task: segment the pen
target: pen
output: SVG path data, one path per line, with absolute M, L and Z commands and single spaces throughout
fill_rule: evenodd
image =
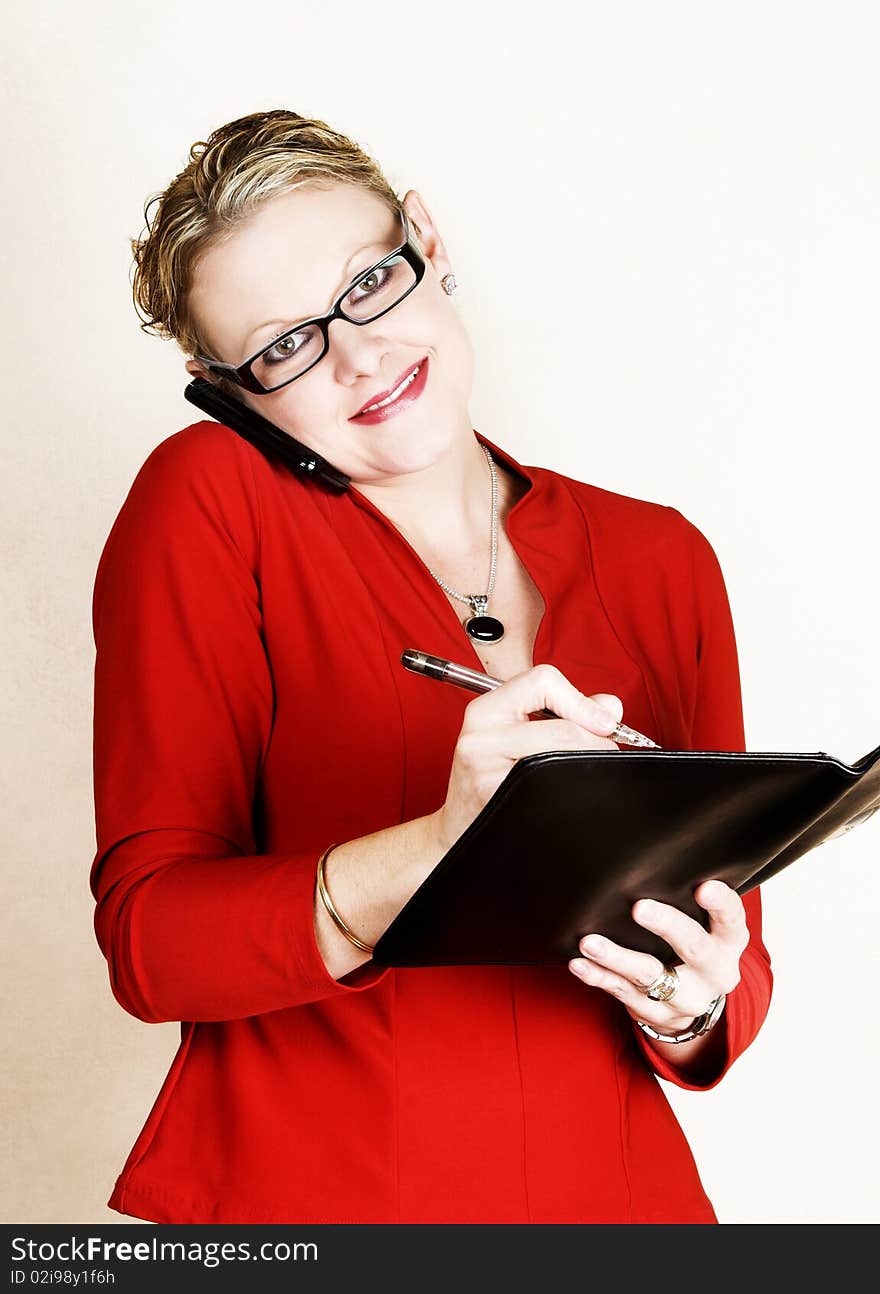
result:
M 409 670 L 426 676 L 451 683 L 477 693 L 489 692 L 502 685 L 504 681 L 482 673 L 466 666 L 413 649 L 405 649 L 401 656 L 401 663 Z M 655 741 L 619 722 L 609 736 L 615 740 L 629 745 L 661 749 Z M 560 717 L 552 711 L 543 709 L 536 712 L 543 717 L 554 718 Z

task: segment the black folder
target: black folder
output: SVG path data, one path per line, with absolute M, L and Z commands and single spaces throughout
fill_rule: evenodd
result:
M 654 898 L 683 910 L 708 928 L 708 913 L 697 905 L 692 891 L 706 879 L 719 878 L 743 895 L 826 841 L 867 820 L 880 806 L 880 745 L 851 766 L 825 753 L 715 752 L 650 749 L 543 752 L 520 759 L 461 837 L 455 842 L 378 940 L 372 956 L 376 963 L 391 966 L 562 963 L 578 955 L 578 939 L 591 931 L 675 965 L 680 959 L 666 942 L 633 921 L 630 908 L 638 898 Z

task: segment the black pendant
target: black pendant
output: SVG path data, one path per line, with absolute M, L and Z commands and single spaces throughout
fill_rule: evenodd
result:
M 467 633 L 471 638 L 481 642 L 495 642 L 500 640 L 504 633 L 504 624 L 497 618 L 485 615 L 477 615 L 469 619 L 465 625 Z

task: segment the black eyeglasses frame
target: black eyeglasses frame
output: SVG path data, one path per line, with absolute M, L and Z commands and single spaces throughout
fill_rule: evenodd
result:
M 201 355 L 195 356 L 208 371 L 225 377 L 253 394 L 269 394 L 301 378 L 323 359 L 329 348 L 329 325 L 339 317 L 357 326 L 365 326 L 397 307 L 420 283 L 425 273 L 426 259 L 415 243 L 406 210 L 401 206 L 399 210 L 405 240 L 371 267 L 361 272 L 339 295 L 328 313 L 304 320 L 277 336 L 238 366 L 222 363 Z M 341 304 L 345 297 L 365 279 L 394 259 L 402 255 L 415 272 L 415 281 L 402 297 L 369 319 L 356 320 L 345 314 Z M 253 375 L 252 366 L 265 353 L 290 336 L 313 324 L 320 329 L 323 339 L 323 350 L 303 371 L 268 389 Z

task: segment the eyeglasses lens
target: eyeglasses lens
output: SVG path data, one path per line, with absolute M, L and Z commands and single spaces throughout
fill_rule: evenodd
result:
M 341 301 L 341 310 L 345 317 L 357 323 L 366 323 L 398 304 L 415 286 L 416 274 L 411 264 L 401 255 L 366 273 Z M 280 337 L 252 363 L 252 373 L 264 388 L 272 390 L 298 377 L 321 357 L 324 341 L 321 330 L 314 324 Z

